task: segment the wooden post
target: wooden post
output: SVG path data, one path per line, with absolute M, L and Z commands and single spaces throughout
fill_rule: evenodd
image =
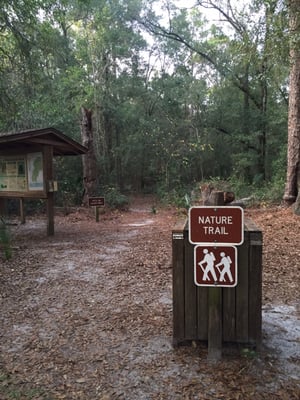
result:
M 215 362 L 221 359 L 222 355 L 222 289 L 217 287 L 210 287 L 208 291 L 208 360 Z M 211 192 L 209 201 L 210 205 L 215 205 L 217 206 L 224 205 L 224 192 L 219 191 Z
M 96 222 L 99 222 L 99 207 L 96 206 L 95 209 L 95 218 Z
M 50 187 L 49 186 L 50 181 L 53 181 L 53 146 L 44 146 L 43 156 L 44 178 L 44 184 L 46 188 L 47 196 L 47 207 L 46 205 L 47 213 L 47 236 L 54 236 L 54 196 L 53 187 L 49 192 Z
M 47 202 L 47 235 L 49 236 L 53 236 L 54 234 L 54 193 L 52 192 L 53 193 L 48 193 Z
M 249 233 L 249 342 L 255 344 L 258 351 L 261 347 L 262 335 L 261 336 L 262 329 L 262 257 L 262 233 L 251 220 L 246 220 L 246 227 Z
M 4 216 L 6 214 L 5 203 L 5 198 L 0 198 L 0 216 Z
M 24 198 L 20 198 L 19 200 L 20 216 L 20 220 L 21 224 L 25 224 L 25 215 L 24 202 Z
M 222 355 L 222 303 L 221 288 L 216 288 L 210 287 L 208 297 L 209 306 L 208 315 L 208 360 L 217 361 L 221 359 Z
M 184 263 L 185 263 L 184 280 L 184 289 L 185 297 L 184 295 L 185 313 L 185 335 L 186 339 L 190 340 L 194 340 L 197 336 L 197 287 L 194 282 L 194 270 L 193 266 L 194 262 L 194 246 L 189 241 L 188 236 L 188 232 L 186 229 L 184 233 L 185 248 Z
M 185 233 L 186 219 L 177 222 L 172 232 L 172 255 L 173 277 L 173 345 L 176 346 L 185 339 L 185 312 L 184 289 L 184 282 L 185 266 L 184 262 L 185 256 Z

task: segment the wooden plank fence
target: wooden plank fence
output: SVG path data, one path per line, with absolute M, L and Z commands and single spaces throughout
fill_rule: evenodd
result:
M 245 220 L 244 229 L 244 243 L 238 247 L 238 282 L 235 288 L 221 288 L 221 306 L 222 314 L 221 318 L 222 342 L 239 343 L 247 344 L 259 348 L 261 340 L 262 279 L 262 233 L 251 220 Z M 208 302 L 209 288 L 195 285 L 194 280 L 194 247 L 188 240 L 188 223 L 185 219 L 177 223 L 172 231 L 173 292 L 173 342 L 175 346 L 193 341 L 208 341 L 208 325 L 209 317 Z

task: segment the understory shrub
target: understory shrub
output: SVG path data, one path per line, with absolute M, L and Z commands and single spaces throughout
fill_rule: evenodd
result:
M 107 205 L 111 208 L 118 209 L 125 209 L 128 207 L 129 201 L 128 197 L 121 193 L 118 189 L 118 188 L 111 186 L 107 187 L 106 187 L 102 190 L 104 191 L 105 203 Z
M 282 199 L 284 191 L 284 185 L 285 183 L 283 178 L 279 179 L 275 179 L 271 181 L 266 181 L 258 183 L 248 183 L 236 177 L 230 177 L 229 179 L 223 180 L 219 178 L 212 178 L 209 180 L 197 184 L 197 187 L 201 187 L 203 185 L 210 185 L 214 190 L 229 191 L 235 193 L 235 199 L 237 200 L 245 198 L 251 198 L 251 203 L 253 204 L 280 203 Z
M 10 259 L 12 255 L 11 246 L 11 240 L 9 232 L 7 225 L 4 220 L 4 219 L 0 217 L 0 248 L 3 252 L 5 259 L 8 260 Z
M 168 189 L 163 185 L 161 185 L 157 190 L 157 195 L 160 200 L 163 204 L 177 206 L 175 207 L 182 208 L 186 208 L 188 209 L 191 205 L 191 188 L 189 187 L 181 187 L 183 186 L 174 187 L 170 190 Z

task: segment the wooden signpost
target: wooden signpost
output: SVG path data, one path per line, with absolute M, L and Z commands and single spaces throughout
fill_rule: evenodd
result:
M 95 209 L 95 218 L 96 222 L 99 222 L 99 207 L 104 207 L 105 203 L 105 198 L 103 197 L 89 197 L 88 199 L 88 203 L 90 207 L 94 207 Z
M 208 359 L 212 361 L 220 360 L 222 355 L 222 294 L 221 287 L 235 287 L 237 284 L 237 251 L 235 247 L 226 245 L 239 245 L 243 243 L 243 210 L 239 207 L 224 207 L 224 192 L 214 192 L 215 204 L 210 206 L 196 207 L 192 207 L 189 211 L 189 240 L 191 244 L 198 244 L 194 251 L 194 272 L 195 284 L 199 286 L 208 286 Z
M 223 343 L 243 345 L 249 345 L 259 350 L 262 336 L 262 232 L 253 222 L 247 218 L 243 221 L 243 242 L 240 246 L 235 243 L 227 244 L 220 244 L 213 242 L 193 244 L 190 242 L 189 221 L 184 218 L 177 222 L 172 231 L 173 325 L 173 345 L 177 346 L 198 341 L 208 343 L 208 357 L 213 360 L 218 359 L 221 355 Z M 216 280 L 203 261 L 206 253 L 213 253 L 214 257 L 213 264 Z M 198 228 L 217 234 L 224 231 L 228 232 L 228 227 L 234 219 L 227 218 L 227 227 L 212 230 L 207 228 Z M 205 223 L 212 222 L 214 218 L 199 220 Z M 225 208 L 221 205 L 214 208 L 222 210 Z M 196 214 L 200 215 L 203 210 L 196 210 Z M 233 206 L 227 206 L 229 211 Z M 215 279 L 218 285 L 213 284 Z M 205 212 L 211 212 L 211 208 Z M 238 225 L 235 230 L 239 231 Z

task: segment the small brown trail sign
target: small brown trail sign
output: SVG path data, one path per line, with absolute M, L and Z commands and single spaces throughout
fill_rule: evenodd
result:
M 237 248 L 233 246 L 215 246 L 199 245 L 194 248 L 194 281 L 197 286 L 226 287 L 235 287 L 237 284 Z
M 105 201 L 104 197 L 90 197 L 89 196 L 88 201 L 89 206 L 97 206 L 95 207 L 103 206 L 105 205 Z

